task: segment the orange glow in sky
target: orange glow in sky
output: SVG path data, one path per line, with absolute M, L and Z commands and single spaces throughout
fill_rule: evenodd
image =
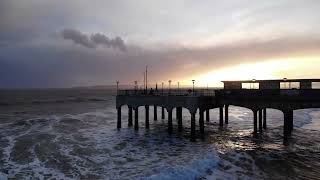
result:
M 196 79 L 196 85 L 200 87 L 206 87 L 207 85 L 210 87 L 217 87 L 222 86 L 221 80 L 239 80 L 262 79 L 281 79 L 285 77 L 288 78 L 317 78 L 320 74 L 318 68 L 320 65 L 320 60 L 316 57 L 306 57 L 302 58 L 291 58 L 280 60 L 269 60 L 257 63 L 241 64 L 227 68 L 222 69 L 218 70 L 213 70 L 209 72 L 188 78 L 189 79 Z M 186 83 L 190 80 L 186 80 L 185 83 Z

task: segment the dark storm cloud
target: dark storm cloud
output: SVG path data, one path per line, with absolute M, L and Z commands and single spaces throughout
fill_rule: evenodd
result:
M 118 49 L 122 51 L 126 51 L 126 47 L 123 40 L 119 37 L 112 39 L 109 38 L 103 34 L 99 33 L 95 33 L 90 36 L 77 30 L 71 29 L 63 29 L 60 34 L 63 38 L 67 40 L 72 40 L 75 44 L 79 44 L 84 46 L 88 48 L 95 48 L 100 45 L 105 47 L 110 48 Z

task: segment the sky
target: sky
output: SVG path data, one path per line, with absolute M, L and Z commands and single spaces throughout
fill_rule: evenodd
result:
M 0 0 L 0 88 L 46 88 L 103 85 L 113 85 L 117 80 L 122 84 L 133 85 L 135 80 L 141 85 L 143 81 L 143 71 L 148 64 L 149 73 L 148 77 L 150 85 L 163 82 L 167 85 L 168 80 L 172 80 L 173 84 L 188 85 L 192 84 L 191 80 L 196 80 L 196 86 L 219 86 L 221 80 L 254 79 L 296 78 L 320 78 L 320 0 L 273 0 L 263 1 L 241 0 L 204 0 L 200 1 L 188 0 L 107 0 L 30 0 L 26 1 L 16 0 Z

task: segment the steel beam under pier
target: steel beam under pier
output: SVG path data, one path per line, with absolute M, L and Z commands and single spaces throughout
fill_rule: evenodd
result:
M 267 128 L 266 115 L 267 117 L 266 109 L 265 107 L 263 110 L 263 128 L 266 129 Z
M 131 106 L 129 106 L 128 109 L 128 126 L 131 127 L 133 125 L 132 118 L 133 111 Z
M 220 115 L 219 122 L 219 126 L 223 126 L 223 106 L 220 106 L 219 109 L 219 117 Z
M 121 107 L 118 107 L 117 110 L 117 128 L 120 129 L 121 127 Z
M 138 107 L 134 108 L 134 113 L 135 111 L 134 115 L 135 119 L 134 124 L 134 129 L 137 130 L 139 129 L 138 113 Z
M 149 129 L 149 107 L 147 104 L 145 107 L 145 125 L 146 129 Z

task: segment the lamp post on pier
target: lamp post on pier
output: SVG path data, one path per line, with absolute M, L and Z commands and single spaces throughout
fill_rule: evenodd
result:
M 193 96 L 195 92 L 194 89 L 195 80 L 192 80 L 193 86 Z
M 171 82 L 173 81 L 169 80 L 168 83 L 169 81 L 169 95 L 171 92 Z

